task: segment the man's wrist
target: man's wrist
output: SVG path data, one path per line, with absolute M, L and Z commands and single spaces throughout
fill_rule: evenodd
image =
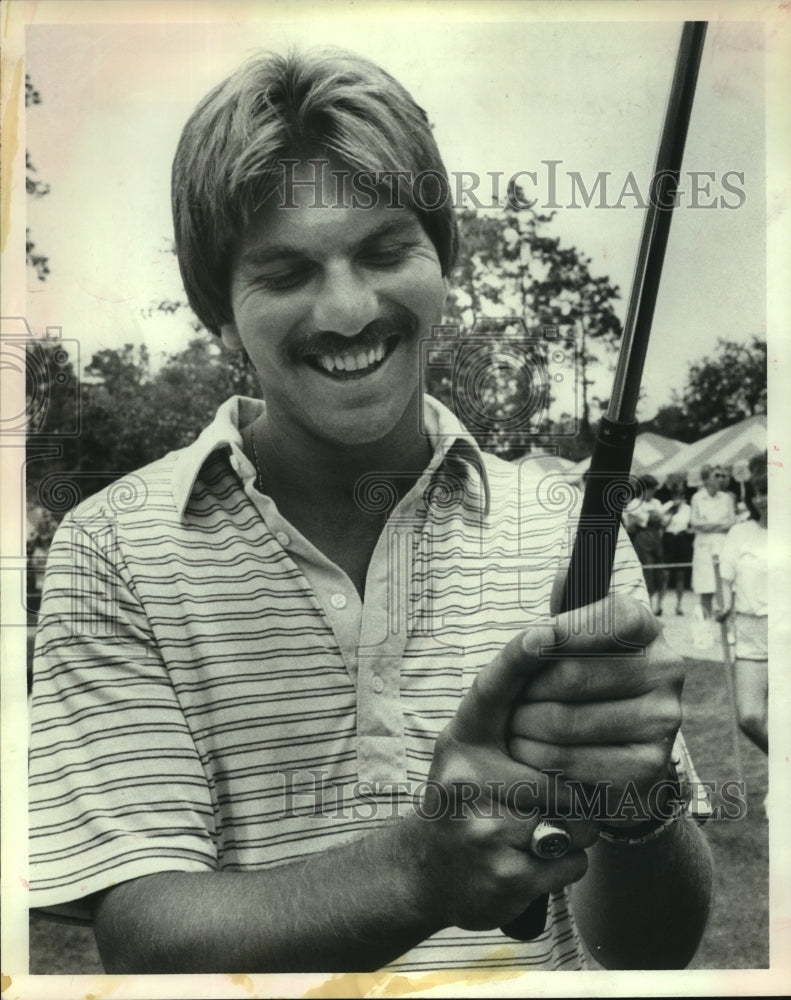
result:
M 619 819 L 600 824 L 599 835 L 602 840 L 625 846 L 636 846 L 653 841 L 664 834 L 667 830 L 687 813 L 692 796 L 691 787 L 679 760 L 674 759 L 669 762 L 667 776 L 652 787 L 649 797 L 649 806 L 645 811 L 648 818 L 630 819 Z
M 433 857 L 430 841 L 426 836 L 427 821 L 413 812 L 393 822 L 391 832 L 398 845 L 397 854 L 403 866 L 403 873 L 407 881 L 409 895 L 414 907 L 415 915 L 422 925 L 426 936 L 437 932 L 449 924 L 446 906 L 448 899 L 440 884 L 441 865 Z

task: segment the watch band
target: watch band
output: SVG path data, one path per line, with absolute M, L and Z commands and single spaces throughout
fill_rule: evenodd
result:
M 638 846 L 655 841 L 688 812 L 692 796 L 692 789 L 680 757 L 673 757 L 669 763 L 670 773 L 667 779 L 675 788 L 674 794 L 666 802 L 666 814 L 633 827 L 621 828 L 603 825 L 599 828 L 599 837 L 607 842 L 627 846 Z

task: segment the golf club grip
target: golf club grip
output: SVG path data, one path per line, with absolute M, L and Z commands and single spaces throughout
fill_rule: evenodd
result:
M 607 595 L 623 509 L 632 497 L 629 479 L 637 426 L 636 422 L 620 423 L 602 416 L 586 480 L 585 491 L 560 609 L 562 613 L 581 608 L 600 600 Z M 501 928 L 504 934 L 516 940 L 527 941 L 535 938 L 545 931 L 548 895 L 544 894 L 534 900 L 520 916 Z
M 623 510 L 635 495 L 630 473 L 637 427 L 636 421 L 618 422 L 604 415 L 600 421 L 589 467 L 585 475 L 585 490 L 559 613 L 565 613 L 588 606 L 606 597 L 608 593 Z
M 549 902 L 549 894 L 543 894 L 531 902 L 519 917 L 501 927 L 503 933 L 514 940 L 529 941 L 534 939 L 544 932 Z

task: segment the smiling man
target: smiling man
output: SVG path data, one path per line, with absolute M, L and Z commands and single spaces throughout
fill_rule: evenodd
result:
M 694 953 L 707 917 L 711 875 L 708 851 L 687 809 L 684 744 L 678 736 L 683 676 L 646 605 L 639 563 L 623 540 L 609 598 L 589 611 L 585 630 L 550 612 L 553 581 L 567 554 L 570 513 L 548 505 L 531 473 L 486 456 L 448 410 L 421 392 L 421 345 L 439 322 L 458 243 L 453 208 L 442 195 L 445 172 L 424 112 L 389 74 L 355 55 L 324 53 L 255 58 L 206 97 L 185 127 L 173 166 L 173 202 L 177 249 L 187 294 L 197 315 L 229 348 L 245 350 L 261 380 L 262 400 L 231 398 L 194 444 L 149 466 L 82 505 L 64 520 L 51 550 L 37 645 L 31 755 L 31 900 L 40 909 L 91 921 L 108 972 L 200 972 L 497 967 L 564 969 L 585 968 L 585 946 L 605 965 L 635 968 L 682 967 Z M 500 931 L 544 893 L 551 894 L 545 930 L 530 941 L 512 940 Z M 541 816 L 550 819 L 556 857 L 543 851 Z

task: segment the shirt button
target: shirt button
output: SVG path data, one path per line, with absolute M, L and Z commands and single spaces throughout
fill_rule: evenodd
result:
M 380 694 L 384 691 L 384 681 L 380 676 L 376 675 L 373 680 L 372 686 L 375 693 Z
M 278 531 L 275 536 L 278 542 L 284 547 L 289 545 L 290 541 L 290 536 L 286 532 Z
M 335 593 L 331 595 L 330 601 L 333 607 L 339 610 L 345 608 L 347 601 L 346 596 L 341 593 Z

